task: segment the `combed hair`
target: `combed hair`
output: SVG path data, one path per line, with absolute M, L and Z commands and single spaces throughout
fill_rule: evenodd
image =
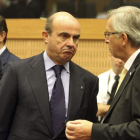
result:
M 114 30 L 114 31 L 122 33 L 122 32 L 126 33 L 131 43 L 131 45 L 138 47 L 140 46 L 140 9 L 136 7 L 132 6 L 125 6 L 121 7 L 117 8 L 119 9 L 115 9 L 108 11 L 109 12 L 107 14 L 109 19 L 110 17 L 114 20 L 110 20 L 112 21 L 112 27 Z
M 48 33 L 49 34 L 51 35 L 52 33 L 52 28 L 53 16 L 50 16 L 47 20 L 46 22 L 45 29 Z
M 1 34 L 4 30 L 6 32 L 6 36 L 4 40 L 4 45 L 6 43 L 8 30 L 5 18 L 4 17 L 0 15 L 0 32 Z

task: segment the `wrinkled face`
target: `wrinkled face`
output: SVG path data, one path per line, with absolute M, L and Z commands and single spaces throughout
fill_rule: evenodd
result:
M 45 31 L 44 32 L 45 37 L 45 41 L 47 45 L 46 51 L 48 56 L 57 64 L 60 65 L 64 64 L 69 61 L 70 61 L 73 56 L 75 55 L 78 45 L 80 34 L 80 26 L 76 19 L 71 19 L 68 17 L 64 19 L 63 20 L 63 16 L 61 21 L 61 18 L 57 19 L 54 20 L 52 24 L 52 31 L 51 35 L 49 34 Z
M 106 29 L 106 33 L 107 32 L 111 34 L 107 35 L 106 34 L 105 41 L 109 46 L 109 49 L 111 53 L 114 57 L 121 58 L 120 55 L 121 57 L 122 47 L 122 37 L 121 36 L 119 37 L 118 35 L 113 29 L 111 25 L 112 24 L 111 21 L 112 20 L 111 17 L 108 21 Z

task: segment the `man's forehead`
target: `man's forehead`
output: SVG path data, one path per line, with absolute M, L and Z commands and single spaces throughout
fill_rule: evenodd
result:
M 64 20 L 54 20 L 53 25 L 55 26 L 59 25 L 58 26 L 71 27 L 79 27 L 80 29 L 80 25 L 78 21 L 74 20 L 68 20 L 62 19 Z
M 107 31 L 111 29 L 112 31 L 112 20 L 109 18 L 107 22 L 106 29 Z
M 62 23 L 57 23 L 59 24 L 55 23 L 53 24 L 52 29 L 52 30 L 56 30 L 60 32 L 76 32 L 80 33 L 81 32 L 81 28 L 80 28 L 79 24 L 68 23 L 66 22 L 60 22 Z

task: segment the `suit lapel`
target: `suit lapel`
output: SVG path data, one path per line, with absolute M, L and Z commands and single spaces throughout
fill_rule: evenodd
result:
M 80 107 L 84 91 L 84 88 L 85 84 L 81 79 L 81 71 L 79 71 L 79 68 L 72 62 L 70 62 L 70 83 L 69 98 L 68 112 L 67 117 L 67 121 L 69 120 L 73 120 L 75 117 Z
M 140 64 L 140 55 L 139 53 L 132 65 L 130 69 L 127 73 L 123 81 L 122 82 L 122 83 L 119 88 L 114 99 L 113 100 L 113 101 L 109 109 L 109 111 L 108 111 L 104 120 L 105 121 L 108 116 L 118 101 L 122 94 L 129 81 L 132 76 L 133 78 L 133 75 L 137 66 Z
M 7 64 L 10 52 L 9 52 L 7 48 L 6 49 L 2 54 L 0 57 L 2 65 L 2 69 L 4 69 L 5 65 Z
M 108 115 L 114 107 L 118 101 L 122 94 L 122 93 L 126 86 L 129 80 L 132 75 L 129 75 L 129 71 L 128 70 L 127 74 L 124 79 L 117 92 L 113 100 L 108 112 L 107 113 L 105 119 L 104 118 L 104 122 L 105 120 L 106 119 Z M 133 70 L 133 72 L 134 72 L 134 71 Z
M 29 80 L 34 94 L 39 107 L 45 122 L 46 122 L 47 126 L 50 131 L 50 132 L 53 136 L 53 132 L 51 124 L 51 118 L 49 104 L 49 96 L 48 92 L 46 76 L 45 72 L 45 68 L 44 63 L 43 56 L 42 54 L 40 55 L 34 59 L 31 63 L 32 70 L 28 75 Z

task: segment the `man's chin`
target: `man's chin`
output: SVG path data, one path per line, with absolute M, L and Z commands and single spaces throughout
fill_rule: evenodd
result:
M 73 55 L 74 57 L 73 53 L 65 53 L 63 56 L 64 59 L 72 59 Z

